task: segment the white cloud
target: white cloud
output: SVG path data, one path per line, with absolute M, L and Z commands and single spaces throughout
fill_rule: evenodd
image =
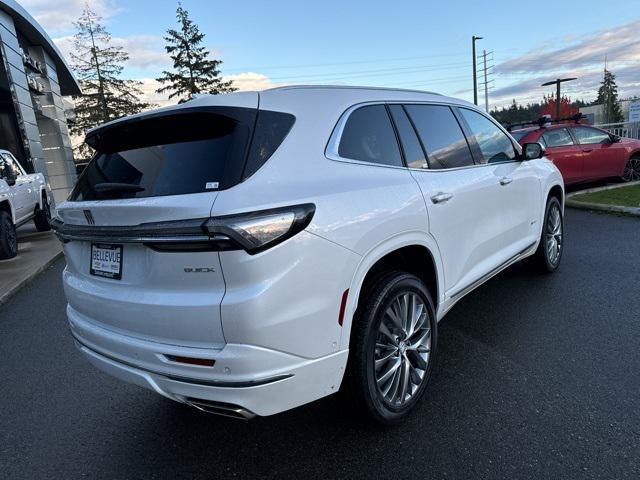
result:
M 547 42 L 526 54 L 498 64 L 495 69 L 498 80 L 503 86 L 492 91 L 492 104 L 500 106 L 510 103 L 513 98 L 520 103 L 542 100 L 542 95 L 552 93 L 554 87 L 541 87 L 541 84 L 559 77 L 577 77 L 577 80 L 563 84 L 562 91 L 574 99 L 594 100 L 603 75 L 604 62 L 606 57 L 608 69 L 616 75 L 620 97 L 626 97 L 640 94 L 640 84 L 637 73 L 640 62 L 640 38 L 635 34 L 640 27 L 640 20 L 607 30 L 585 35 L 574 35 L 560 39 L 556 42 Z M 570 43 L 570 45 L 558 48 L 558 43 L 563 44 Z
M 66 33 L 73 28 L 73 24 L 79 17 L 87 4 L 101 17 L 106 20 L 122 12 L 122 8 L 118 7 L 114 0 L 21 0 L 20 3 L 42 26 L 49 34 L 55 34 Z
M 159 94 L 155 91 L 162 86 L 158 81 L 152 78 L 138 78 L 137 81 L 141 82 L 140 90 L 143 92 L 142 99 L 146 102 L 157 105 L 159 107 L 163 107 L 169 105 L 176 104 L 177 100 L 169 100 L 168 94 Z
M 133 68 L 143 70 L 150 70 L 155 72 L 171 67 L 171 60 L 164 50 L 161 37 L 148 35 L 137 35 L 139 36 L 119 37 L 112 37 L 112 46 L 121 46 L 129 55 L 129 59 L 125 66 L 128 68 Z M 67 36 L 59 37 L 52 39 L 55 43 L 69 62 L 70 59 L 70 53 L 73 49 L 73 36 L 69 35 Z
M 223 77 L 224 80 L 233 80 L 234 86 L 241 91 L 262 90 L 286 84 L 272 82 L 267 76 L 259 73 L 251 72 L 242 73 Z M 152 78 L 137 78 L 142 84 L 140 88 L 143 92 L 143 100 L 149 103 L 152 103 L 162 107 L 176 103 L 176 100 L 168 100 L 168 94 L 159 94 L 155 92 L 161 85 L 158 81 Z
M 273 81 L 263 74 L 252 72 L 244 72 L 238 74 L 228 75 L 224 76 L 224 80 L 232 80 L 235 87 L 242 91 L 253 90 L 261 90 L 286 85 L 286 83 L 276 82 Z

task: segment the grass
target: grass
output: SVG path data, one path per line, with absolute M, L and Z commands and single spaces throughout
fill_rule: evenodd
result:
M 575 195 L 571 199 L 580 202 L 592 203 L 640 208 L 640 185 L 633 185 L 631 186 L 622 186 L 617 188 L 595 192 Z

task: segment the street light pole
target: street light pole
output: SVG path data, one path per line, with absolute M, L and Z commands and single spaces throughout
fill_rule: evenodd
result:
M 548 86 L 556 84 L 556 120 L 560 120 L 560 84 L 564 82 L 575 80 L 578 78 L 572 77 L 570 78 L 558 79 L 544 83 L 540 86 Z
M 484 37 L 479 37 L 474 35 L 472 38 L 472 45 L 473 67 L 473 84 L 474 104 L 476 105 L 478 104 L 477 91 L 477 82 L 476 59 L 476 47 L 475 45 L 476 41 L 481 39 Z

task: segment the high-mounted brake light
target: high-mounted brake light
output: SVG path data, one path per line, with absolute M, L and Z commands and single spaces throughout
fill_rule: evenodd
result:
M 209 235 L 214 237 L 224 235 L 237 243 L 250 254 L 254 254 L 269 248 L 295 235 L 308 226 L 315 212 L 315 204 L 304 204 L 289 207 L 285 207 L 241 214 L 211 218 L 205 222 L 204 227 Z

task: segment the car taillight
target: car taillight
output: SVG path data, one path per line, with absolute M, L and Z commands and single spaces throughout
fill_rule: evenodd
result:
M 303 204 L 293 206 L 219 217 L 213 217 L 205 222 L 204 227 L 208 234 L 214 238 L 224 236 L 237 243 L 251 255 L 267 249 L 295 235 L 308 226 L 315 212 L 315 204 Z

